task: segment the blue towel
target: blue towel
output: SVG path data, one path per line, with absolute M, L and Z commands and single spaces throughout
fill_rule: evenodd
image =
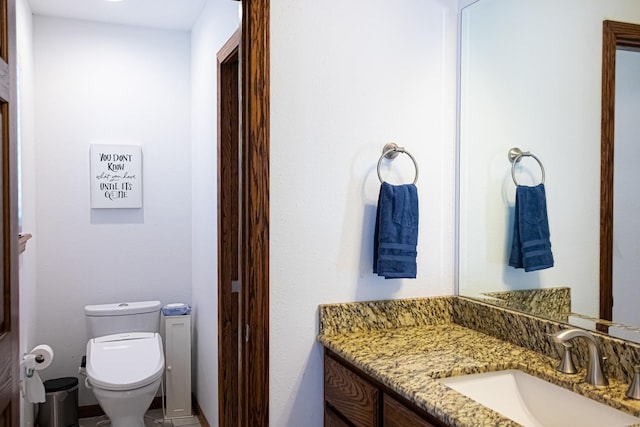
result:
M 187 315 L 191 313 L 191 307 L 189 304 L 179 303 L 173 303 L 165 305 L 162 309 L 162 311 L 165 316 L 170 316 Z
M 553 267 L 554 261 L 551 246 L 547 212 L 545 189 L 543 184 L 532 187 L 518 185 L 516 189 L 516 197 L 514 219 L 513 243 L 509 260 L 509 265 L 516 268 L 523 268 L 527 272 Z
M 383 182 L 380 189 L 375 226 L 373 272 L 388 279 L 395 278 L 416 278 L 417 265 L 416 267 L 418 226 L 418 199 L 416 186 L 412 184 L 396 186 Z

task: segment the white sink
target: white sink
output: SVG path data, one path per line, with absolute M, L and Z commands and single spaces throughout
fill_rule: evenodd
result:
M 640 423 L 640 419 L 533 376 L 517 370 L 505 370 L 493 372 L 466 375 L 441 379 L 439 381 L 462 394 L 526 427 L 564 427 L 568 426 L 595 427 L 622 427 Z

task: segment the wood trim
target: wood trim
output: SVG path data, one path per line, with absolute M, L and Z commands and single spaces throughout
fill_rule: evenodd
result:
M 3 240 L 3 258 L 5 279 L 9 285 L 9 296 L 5 295 L 5 317 L 7 334 L 1 338 L 3 348 L 11 347 L 11 356 L 1 360 L 11 364 L 11 400 L 10 407 L 3 409 L 8 416 L 9 423 L 16 426 L 21 424 L 20 415 L 20 379 L 19 314 L 18 244 L 18 175 L 17 132 L 17 91 L 16 60 L 16 9 L 15 0 L 1 0 L 4 25 L 2 29 L 4 39 L 3 58 L 8 62 L 0 61 L 7 66 L 6 72 L 9 79 L 3 79 L 8 85 L 2 95 L 3 99 L 2 112 L 2 139 L 3 143 L 2 154 Z M 6 381 L 8 377 L 3 375 L 2 382 Z M 7 317 L 7 309 L 11 309 Z
M 612 313 L 611 301 L 612 297 L 612 243 L 613 239 L 612 228 L 613 198 L 613 153 L 615 94 L 615 52 L 616 48 L 615 35 L 611 28 L 609 21 L 605 21 L 603 24 L 602 81 L 601 134 L 601 186 L 600 209 L 600 307 L 599 318 L 611 321 Z
M 222 64 L 227 62 L 231 60 L 237 60 L 238 58 L 233 59 L 233 55 L 239 51 L 240 44 L 241 40 L 241 30 L 242 29 L 238 28 L 225 43 L 220 49 L 217 54 L 217 58 L 218 64 Z
M 196 396 L 192 394 L 192 402 L 194 413 L 194 414 L 197 418 L 201 426 L 202 427 L 211 427 L 198 402 Z
M 95 417 L 105 415 L 101 407 L 97 404 L 93 405 L 84 405 L 78 407 L 78 415 L 79 419 Z
M 269 168 L 270 144 L 269 139 L 270 71 L 269 50 L 270 0 L 242 0 L 242 41 L 241 45 L 242 103 L 241 206 L 240 275 L 243 297 L 241 318 L 248 327 L 248 339 L 243 348 L 241 364 L 242 373 L 241 398 L 241 425 L 253 427 L 268 426 L 269 422 Z
M 613 295 L 612 291 L 613 255 L 613 220 L 614 174 L 614 158 L 615 96 L 616 49 L 619 47 L 632 48 L 640 47 L 640 25 L 611 21 L 603 21 L 602 79 L 601 136 L 601 180 L 600 217 L 600 303 L 599 318 L 612 321 Z
M 218 192 L 218 372 L 218 419 L 220 427 L 237 427 L 239 407 L 239 332 L 238 293 L 232 292 L 232 282 L 238 280 L 239 190 L 239 137 L 240 133 L 239 64 L 240 32 L 238 29 L 217 54 L 218 88 Z

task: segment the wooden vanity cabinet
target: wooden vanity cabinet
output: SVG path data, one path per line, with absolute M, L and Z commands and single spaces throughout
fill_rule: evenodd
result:
M 325 355 L 324 368 L 324 386 L 325 404 L 333 408 L 356 427 L 373 427 L 378 425 L 380 394 L 378 389 L 339 362 L 335 359 Z
M 374 379 L 351 365 L 329 350 L 325 349 L 324 364 L 324 427 L 448 427 L 447 425 L 415 407 L 403 397 L 399 396 Z
M 382 426 L 385 427 L 437 427 L 436 425 L 427 421 L 418 415 L 412 410 L 408 408 L 403 404 L 389 395 L 384 394 L 383 401 L 383 415 Z M 444 424 L 438 424 L 439 427 Z
M 344 421 L 334 411 L 329 408 L 325 407 L 324 422 L 324 427 L 352 427 Z

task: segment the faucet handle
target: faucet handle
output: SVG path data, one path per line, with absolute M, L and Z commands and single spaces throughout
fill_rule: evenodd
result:
M 557 371 L 568 374 L 573 374 L 577 373 L 577 369 L 574 364 L 571 355 L 571 349 L 573 348 L 573 344 L 569 341 L 560 341 L 559 343 L 562 347 L 562 353 L 560 356 L 561 360 L 556 369 Z M 557 333 L 546 333 L 545 335 L 550 338 L 553 342 L 557 342 L 554 338 Z
M 630 384 L 626 392 L 626 396 L 631 399 L 640 400 L 640 365 L 636 365 L 633 367 L 634 371 L 634 375 Z
M 576 374 L 578 371 L 573 362 L 571 354 L 571 350 L 574 346 L 568 342 L 562 342 L 561 344 L 563 348 L 563 353 L 560 363 L 557 368 L 558 371 L 563 373 L 570 374 Z

